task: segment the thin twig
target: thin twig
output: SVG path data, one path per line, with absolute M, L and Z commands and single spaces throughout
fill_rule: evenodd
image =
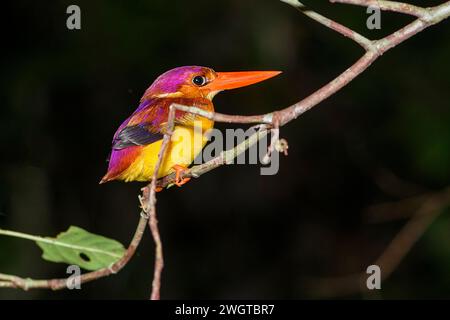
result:
M 302 2 L 295 0 L 279 0 L 294 7 L 301 12 L 310 18 L 335 31 L 351 39 L 362 47 L 367 51 L 372 50 L 373 42 L 355 31 L 345 26 L 318 13 L 307 8 Z
M 272 124 L 273 120 L 273 112 L 265 114 L 259 115 L 250 116 L 234 115 L 230 115 L 214 112 L 207 111 L 203 109 L 197 107 L 187 106 L 179 104 L 172 104 L 172 107 L 178 110 L 201 116 L 208 119 L 218 122 L 229 123 L 239 123 L 246 124 L 250 123 L 267 124 Z
M 175 117 L 176 106 L 171 104 L 169 111 L 168 121 L 166 133 L 164 135 L 163 141 L 160 148 L 157 162 L 155 166 L 151 182 L 149 185 L 149 190 L 148 207 L 144 207 L 144 211 L 149 214 L 149 225 L 156 247 L 155 252 L 154 273 L 152 283 L 152 289 L 150 299 L 153 300 L 159 300 L 160 298 L 161 276 L 164 265 L 163 248 L 158 226 L 158 222 L 156 214 L 156 193 L 157 179 L 160 167 L 165 157 L 166 151 L 172 136 L 173 132 Z
M 274 120 L 273 127 L 271 130 L 271 138 L 269 146 L 267 152 L 263 158 L 261 162 L 264 164 L 269 164 L 271 160 L 272 153 L 275 151 L 276 145 L 278 143 L 279 139 L 279 117 L 275 117 Z
M 428 12 L 426 8 L 424 8 L 409 4 L 395 1 L 370 0 L 330 0 L 330 2 L 334 3 L 349 4 L 367 7 L 376 7 L 380 9 L 385 11 L 389 11 L 411 15 L 415 16 L 419 18 L 423 18 L 427 16 Z

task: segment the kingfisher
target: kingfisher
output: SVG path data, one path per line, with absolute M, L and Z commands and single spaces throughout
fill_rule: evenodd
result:
M 202 109 L 209 112 L 214 112 L 213 98 L 218 93 L 224 90 L 234 89 L 257 83 L 278 75 L 280 71 L 258 71 L 216 72 L 211 68 L 199 66 L 184 66 L 169 70 L 158 77 L 145 92 L 140 100 L 139 106 L 119 127 L 113 137 L 112 146 L 107 173 L 103 176 L 100 183 L 116 180 L 127 182 L 134 181 L 148 182 L 152 179 L 165 132 L 167 132 L 170 105 L 177 104 Z M 183 186 L 190 178 L 181 178 L 183 173 L 201 151 L 208 141 L 207 132 L 214 127 L 214 121 L 201 116 L 176 109 L 172 136 L 157 174 L 157 179 L 176 172 L 175 186 Z

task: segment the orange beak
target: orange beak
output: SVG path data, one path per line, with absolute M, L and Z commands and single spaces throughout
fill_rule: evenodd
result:
M 212 82 L 204 87 L 212 91 L 219 91 L 233 89 L 242 87 L 254 84 L 265 80 L 273 77 L 281 73 L 281 71 L 244 71 L 240 72 L 217 72 L 217 77 Z

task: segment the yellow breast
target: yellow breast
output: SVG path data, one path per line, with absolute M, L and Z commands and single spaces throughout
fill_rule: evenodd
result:
M 201 151 L 209 139 L 205 135 L 207 130 L 213 127 L 213 122 L 208 120 L 203 120 L 200 126 L 189 127 L 181 126 L 175 126 L 171 140 L 166 150 L 165 155 L 157 176 L 159 178 L 167 175 L 173 172 L 172 166 L 176 165 L 189 166 Z M 126 182 L 131 181 L 150 181 L 153 175 L 156 164 L 158 160 L 158 154 L 162 144 L 162 139 L 144 147 L 139 157 L 122 173 L 120 178 Z

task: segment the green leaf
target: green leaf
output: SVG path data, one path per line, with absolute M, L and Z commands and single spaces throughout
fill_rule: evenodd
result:
M 95 270 L 107 267 L 119 260 L 124 255 L 125 249 L 122 244 L 115 240 L 91 233 L 85 230 L 75 226 L 71 226 L 66 232 L 61 233 L 55 238 L 46 237 L 44 238 L 34 239 L 39 247 L 43 250 L 42 258 L 52 262 L 60 262 L 70 264 L 75 264 L 87 270 Z

